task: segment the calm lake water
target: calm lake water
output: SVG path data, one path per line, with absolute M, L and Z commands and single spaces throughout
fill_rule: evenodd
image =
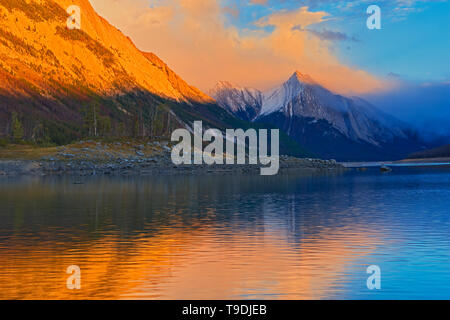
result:
M 81 184 L 74 184 L 74 178 L 61 177 L 6 179 L 0 180 L 0 298 L 79 299 L 83 298 L 206 299 L 378 299 L 450 298 L 450 168 L 394 168 L 393 172 L 384 175 L 374 168 L 364 172 L 351 171 L 339 174 L 317 175 L 281 175 L 274 177 L 245 176 L 159 177 L 133 178 L 88 178 Z M 81 269 L 81 290 L 67 290 L 66 285 L 66 267 L 77 264 Z M 369 290 L 366 285 L 368 265 L 378 265 L 381 269 L 381 290 Z

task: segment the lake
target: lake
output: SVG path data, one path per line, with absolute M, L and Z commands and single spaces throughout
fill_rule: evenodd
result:
M 273 177 L 220 175 L 140 177 L 91 177 L 78 184 L 80 178 L 62 177 L 40 177 L 4 178 L 0 180 L 0 298 L 88 299 L 387 299 L 450 298 L 450 168 L 397 168 L 383 175 L 377 168 L 361 172 L 351 170 L 343 173 L 278 175 Z M 70 290 L 66 288 L 67 266 L 76 265 L 81 268 L 81 290 Z M 381 290 L 369 290 L 366 283 L 368 276 L 366 270 L 369 265 L 378 265 L 381 271 Z

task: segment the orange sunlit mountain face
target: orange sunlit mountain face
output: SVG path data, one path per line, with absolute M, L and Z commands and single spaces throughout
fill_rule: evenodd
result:
M 212 100 L 195 88 L 188 85 L 153 54 L 143 52 L 136 48 L 132 41 L 95 12 L 88 1 L 45 1 L 26 6 L 23 1 L 16 2 L 4 0 L 0 8 L 4 18 L 0 25 L 3 40 L 1 47 L 3 81 L 0 84 L 8 94 L 29 97 L 38 92 L 45 96 L 54 97 L 69 93 L 77 95 L 87 94 L 91 91 L 104 95 L 113 95 L 135 90 L 147 90 L 158 95 L 180 101 L 190 100 L 204 102 Z M 83 21 L 81 29 L 70 29 L 66 26 L 68 17 L 65 8 L 75 4 L 79 6 Z

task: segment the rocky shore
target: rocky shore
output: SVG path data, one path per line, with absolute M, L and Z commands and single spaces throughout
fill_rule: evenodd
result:
M 64 147 L 60 147 L 52 154 L 44 156 L 38 159 L 8 159 L 0 160 L 0 176 L 41 175 L 67 175 L 82 176 L 105 175 L 144 175 L 167 174 L 191 174 L 234 173 L 260 174 L 261 165 L 174 165 L 171 160 L 171 149 L 168 143 L 154 142 L 135 145 L 129 142 L 123 143 L 118 142 L 106 144 L 97 142 L 87 141 Z M 293 170 L 314 171 L 344 170 L 344 168 L 334 160 L 302 159 L 285 156 L 280 156 L 280 173 Z

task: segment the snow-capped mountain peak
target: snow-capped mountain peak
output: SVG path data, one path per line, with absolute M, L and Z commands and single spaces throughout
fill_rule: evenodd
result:
M 368 103 L 358 98 L 348 98 L 331 92 L 313 80 L 310 76 L 297 71 L 282 85 L 264 96 L 262 107 L 258 119 L 269 116 L 275 113 L 281 113 L 286 117 L 295 117 L 310 118 L 318 120 L 325 120 L 335 129 L 351 140 L 358 141 L 363 141 L 374 145 L 378 145 L 382 139 L 389 140 L 396 136 L 404 138 L 404 133 L 399 121 L 396 122 L 394 118 L 383 113 Z M 291 126 L 291 130 L 295 130 Z
M 288 80 L 279 87 L 265 93 L 262 106 L 261 111 L 259 116 L 267 115 L 280 110 L 288 106 L 289 102 L 296 99 L 300 97 L 306 86 L 317 85 L 315 81 L 308 75 L 302 73 L 297 70 Z
M 350 155 L 353 151 L 351 146 L 355 145 L 356 150 L 362 145 L 369 145 L 378 151 L 382 146 L 393 144 L 396 140 L 414 147 L 414 141 L 410 141 L 408 126 L 395 118 L 382 112 L 368 102 L 356 97 L 350 98 L 336 94 L 317 83 L 311 76 L 295 71 L 288 80 L 278 87 L 263 94 L 255 89 L 249 89 L 222 82 L 217 85 L 211 95 L 217 100 L 218 104 L 240 118 L 253 121 L 273 124 L 311 149 L 320 153 L 324 147 L 333 150 L 339 140 L 342 149 L 347 148 Z
M 215 91 L 227 89 L 241 89 L 243 88 L 239 86 L 227 81 L 218 81 L 215 86 L 211 91 Z
M 253 88 L 243 87 L 236 85 L 226 81 L 219 81 L 209 93 L 217 102 L 221 107 L 241 118 L 248 121 L 252 121 L 260 112 L 262 104 L 263 94 L 258 90 Z
M 296 81 L 300 83 L 313 85 L 317 84 L 314 80 L 314 79 L 309 76 L 309 75 L 301 73 L 300 71 L 295 71 L 288 81 L 288 82 L 291 81 L 291 82 Z

